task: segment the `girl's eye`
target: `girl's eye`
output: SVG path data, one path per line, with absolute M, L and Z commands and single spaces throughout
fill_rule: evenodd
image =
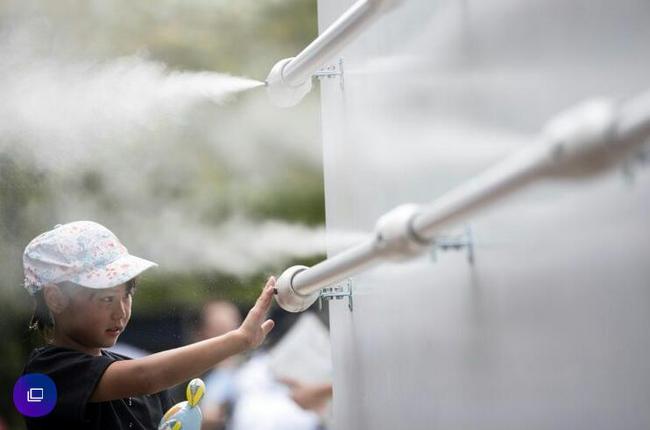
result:
M 100 300 L 103 302 L 109 303 L 113 301 L 113 298 L 109 296 L 108 297 L 104 297 Z

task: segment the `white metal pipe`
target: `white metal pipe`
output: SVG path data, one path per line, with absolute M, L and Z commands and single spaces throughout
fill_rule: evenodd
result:
M 300 312 L 312 305 L 318 297 L 320 289 L 377 262 L 379 255 L 376 249 L 375 240 L 369 240 L 346 250 L 335 256 L 309 268 L 305 266 L 294 266 L 288 269 L 278 278 L 277 283 L 278 294 L 275 299 L 283 309 L 292 312 Z
M 303 50 L 297 55 L 283 68 L 282 77 L 290 86 L 296 86 L 310 78 L 314 72 L 320 68 L 360 34 L 375 20 L 381 10 L 379 1 L 360 0 L 355 3 Z
M 271 70 L 266 80 L 267 84 L 267 91 L 272 102 L 279 106 L 286 107 L 295 105 L 310 91 L 312 75 L 321 68 L 347 45 L 354 40 L 367 28 L 385 11 L 393 7 L 403 0 L 358 0 L 311 43 L 295 57 L 280 60 Z
M 546 152 L 543 148 L 535 148 L 535 150 L 526 150 L 506 160 L 477 177 L 445 194 L 422 210 L 422 213 L 412 220 L 413 231 L 422 240 L 430 240 L 436 232 L 456 222 L 459 218 L 468 216 L 469 214 L 526 185 L 539 176 L 543 168 L 543 162 Z
M 375 228 L 375 237 L 311 267 L 295 266 L 282 274 L 278 280 L 278 302 L 286 310 L 296 312 L 306 309 L 318 298 L 320 288 L 345 278 L 384 259 L 407 258 L 418 254 L 427 247 L 444 228 L 460 223 L 470 215 L 493 204 L 536 180 L 552 177 L 588 177 L 601 173 L 628 155 L 629 151 L 646 142 L 650 134 L 650 92 L 620 107 L 608 100 L 595 100 L 584 103 L 558 116 L 549 123 L 534 144 L 511 156 L 482 174 L 442 196 L 427 206 L 405 205 L 396 208 L 380 218 Z
M 624 105 L 621 110 L 622 114 L 620 120 L 617 125 L 617 134 L 623 139 L 627 140 L 627 145 L 634 145 L 636 141 L 644 141 L 650 133 L 650 90 L 648 92 Z
M 376 249 L 375 240 L 373 239 L 361 243 L 342 252 L 327 260 L 329 264 L 318 264 L 303 272 L 296 276 L 294 280 L 294 287 L 300 294 L 307 295 L 311 294 L 332 283 L 358 271 L 363 268 L 371 264 L 378 258 L 379 254 Z
M 589 176 L 601 172 L 627 154 L 632 147 L 642 143 L 650 134 L 650 92 L 618 108 L 613 103 L 600 100 L 587 103 L 561 115 L 547 126 L 538 143 L 495 166 L 476 178 L 448 193 L 423 209 L 422 213 L 412 220 L 413 229 L 422 240 L 432 239 L 438 231 L 458 222 L 457 220 L 523 187 L 532 181 L 542 177 Z

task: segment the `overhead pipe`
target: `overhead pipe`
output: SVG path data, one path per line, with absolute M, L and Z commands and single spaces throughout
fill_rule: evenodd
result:
M 401 205 L 379 218 L 372 238 L 340 253 L 311 267 L 295 266 L 286 269 L 278 279 L 276 300 L 283 309 L 293 312 L 303 311 L 318 299 L 321 288 L 342 280 L 383 260 L 396 260 L 412 258 L 427 250 L 443 230 L 463 222 L 478 211 L 489 207 L 533 182 L 548 178 L 590 177 L 600 173 L 617 164 L 633 150 L 649 140 L 650 134 L 650 91 L 644 95 L 620 106 L 610 100 L 598 99 L 585 102 L 552 119 L 533 144 L 507 158 L 478 176 L 450 191 L 428 205 L 421 206 L 413 204 Z
M 355 3 L 302 51 L 294 57 L 286 58 L 279 61 L 273 66 L 266 80 L 268 95 L 273 103 L 281 107 L 289 107 L 298 103 L 311 89 L 312 85 L 311 80 L 314 73 L 321 68 L 347 45 L 351 42 L 385 12 L 393 8 L 404 0 L 360 0 Z

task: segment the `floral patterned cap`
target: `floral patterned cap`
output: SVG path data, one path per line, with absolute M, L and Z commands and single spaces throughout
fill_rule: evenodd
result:
M 23 262 L 25 278 L 25 288 L 33 295 L 47 284 L 68 281 L 88 288 L 99 289 L 110 288 L 124 283 L 157 264 L 153 262 L 131 255 L 112 232 L 100 224 L 89 221 L 78 221 L 58 226 L 38 236 L 27 245 L 23 255 Z

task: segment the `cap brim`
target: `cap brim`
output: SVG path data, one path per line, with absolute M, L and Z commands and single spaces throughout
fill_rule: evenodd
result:
M 152 267 L 158 266 L 158 264 L 145 259 L 130 255 L 125 255 L 102 268 L 96 269 L 80 274 L 76 283 L 84 287 L 95 289 L 101 289 L 110 288 L 122 284 L 139 275 L 146 270 Z

